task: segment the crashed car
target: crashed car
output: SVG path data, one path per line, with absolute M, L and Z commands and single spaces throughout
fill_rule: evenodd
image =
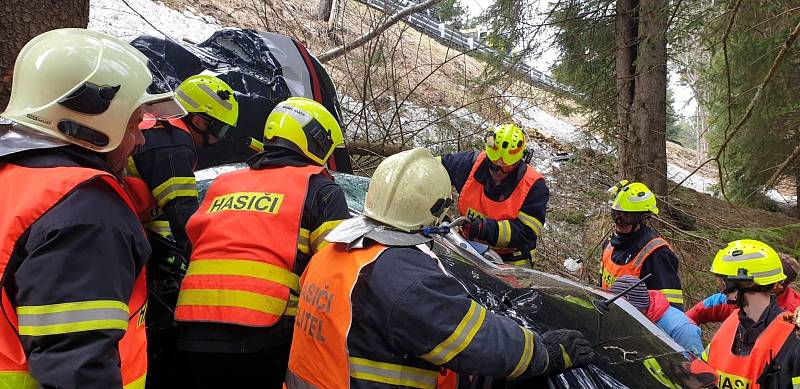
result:
M 256 152 L 249 146 L 251 138 L 261 139 L 267 115 L 279 103 L 292 96 L 307 97 L 320 102 L 341 122 L 342 117 L 335 86 L 327 72 L 317 59 L 298 40 L 286 35 L 248 29 L 228 28 L 217 31 L 206 40 L 197 44 L 176 41 L 168 38 L 143 35 L 133 40 L 130 44 L 147 56 L 154 71 L 158 71 L 173 89 L 190 76 L 209 71 L 224 81 L 235 90 L 239 108 L 239 118 L 236 126 L 224 139 L 212 145 L 207 145 L 199 155 L 198 169 L 243 161 Z M 344 150 L 336 150 L 329 162 L 329 168 L 339 171 L 352 171 L 349 158 Z
M 553 329 L 566 328 L 581 331 L 593 345 L 599 357 L 595 364 L 551 376 L 528 380 L 488 383 L 491 387 L 526 388 L 697 388 L 712 386 L 717 378 L 713 369 L 684 349 L 642 314 L 622 298 L 609 302 L 610 294 L 558 276 L 534 270 L 515 267 L 493 262 L 493 252 L 482 253 L 458 234 L 452 224 L 443 224 L 437 234 L 433 234 L 433 250 L 439 257 L 447 272 L 459 281 L 474 299 L 495 313 L 511 318 L 521 325 L 540 333 Z M 333 176 L 344 190 L 349 207 L 354 215 L 361 212 L 369 182 L 369 178 L 333 172 Z M 244 164 L 232 164 L 204 170 L 197 173 L 199 191 L 202 196 L 215 177 L 222 173 L 242 168 Z

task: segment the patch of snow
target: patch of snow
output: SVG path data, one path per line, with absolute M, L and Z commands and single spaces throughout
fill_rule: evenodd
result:
M 573 144 L 578 144 L 581 140 L 580 130 L 576 127 L 548 113 L 532 104 L 526 99 L 514 96 L 505 99 L 508 103 L 505 108 L 512 114 L 520 126 L 531 128 L 536 128 L 541 133 L 562 143 Z
M 698 192 L 711 194 L 712 190 L 712 186 L 717 184 L 716 180 L 705 177 L 696 173 L 683 182 L 682 186 L 693 189 Z M 691 172 L 677 165 L 668 162 L 667 167 L 667 175 L 669 180 L 675 183 L 678 183 L 685 179 Z
M 766 196 L 775 201 L 779 203 L 790 205 L 796 205 L 798 200 L 798 196 L 784 195 L 775 189 L 772 189 L 766 192 L 765 191 Z
M 198 43 L 204 41 L 216 31 L 222 28 L 214 18 L 201 14 L 192 8 L 182 12 L 171 9 L 162 3 L 149 0 L 126 0 L 130 7 L 118 0 L 91 0 L 88 29 L 105 33 L 129 41 L 143 34 L 162 36 L 162 33 L 178 41 L 185 39 Z M 158 28 L 158 30 L 149 25 L 148 21 Z

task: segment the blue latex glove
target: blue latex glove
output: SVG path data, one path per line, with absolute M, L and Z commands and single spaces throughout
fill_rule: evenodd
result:
M 721 293 L 717 293 L 710 296 L 703 300 L 703 304 L 705 308 L 711 308 L 715 306 L 727 303 L 727 296 Z

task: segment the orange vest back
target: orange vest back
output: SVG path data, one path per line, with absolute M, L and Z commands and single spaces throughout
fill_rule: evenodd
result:
M 351 292 L 356 283 L 361 269 L 376 260 L 386 247 L 377 243 L 367 248 L 346 251 L 344 244 L 331 244 L 324 247 L 310 262 L 301 280 L 302 288 L 289 359 L 287 378 L 286 382 L 288 389 L 304 389 L 303 382 L 319 389 L 337 389 L 349 387 L 351 371 L 347 346 L 347 338 L 352 319 L 351 304 Z M 329 266 L 333 262 L 337 266 Z
M 756 383 L 766 367 L 779 352 L 789 336 L 795 329 L 794 325 L 786 319 L 790 312 L 784 312 L 773 320 L 757 339 L 755 344 L 749 355 L 736 355 L 731 352 L 739 323 L 739 312 L 737 308 L 723 323 L 710 343 L 707 362 L 715 369 L 719 377 L 718 387 L 722 387 L 757 389 L 761 386 Z
M 186 230 L 193 247 L 187 274 L 182 283 L 175 313 L 176 320 L 226 323 L 256 327 L 268 327 L 278 322 L 288 309 L 291 290 L 299 295 L 299 276 L 293 273 L 301 219 L 310 176 L 324 173 L 324 168 L 317 166 L 294 167 L 284 166 L 259 170 L 245 169 L 219 176 L 209 188 L 199 209 L 189 220 Z
M 635 276 L 640 278 L 641 269 L 644 262 L 656 249 L 663 247 L 670 247 L 669 243 L 662 238 L 657 236 L 652 239 L 646 244 L 642 248 L 636 255 L 636 256 L 627 263 L 623 265 L 615 263 L 612 259 L 614 248 L 610 243 L 605 247 L 602 257 L 602 289 L 609 289 L 618 277 L 625 275 Z
M 477 218 L 489 218 L 497 220 L 508 220 L 517 218 L 527 195 L 536 182 L 545 178 L 529 164 L 522 178 L 508 198 L 500 202 L 492 200 L 485 195 L 484 185 L 475 179 L 475 173 L 483 161 L 487 158 L 485 152 L 480 152 L 459 195 L 458 208 L 461 215 Z M 497 247 L 492 248 L 500 254 L 508 254 L 516 249 Z
M 76 188 L 87 181 L 100 179 L 109 184 L 135 213 L 135 208 L 124 189 L 116 179 L 108 173 L 93 169 L 77 167 L 29 168 L 5 163 L 0 169 L 0 183 L 7 185 L 14 184 L 14 191 L 7 188 L 0 191 L 0 236 L 4 237 L 0 249 L 0 280 L 7 280 L 5 272 L 17 241 L 35 221 Z M 144 388 L 147 365 L 147 346 L 144 319 L 147 295 L 145 272 L 143 268 L 135 282 L 132 295 L 128 305 L 130 314 L 127 331 L 119 343 L 119 351 L 123 384 L 127 388 Z M 15 308 L 11 303 L 3 286 L 2 295 L 2 304 L 6 319 L 0 319 L 0 387 L 38 387 L 28 373 L 27 361 L 18 335 L 18 322 Z M 13 193 L 25 193 L 26 200 L 22 201 Z
M 337 389 L 350 387 L 350 379 L 363 380 L 398 387 L 410 387 L 424 389 L 434 389 L 439 384 L 444 388 L 455 388 L 456 374 L 439 375 L 439 371 L 401 365 L 387 361 L 377 361 L 350 355 L 347 346 L 348 335 L 352 324 L 352 306 L 351 293 L 357 282 L 362 269 L 374 261 L 386 250 L 385 246 L 376 243 L 366 248 L 347 250 L 345 244 L 331 244 L 326 246 L 312 259 L 301 280 L 302 287 L 285 383 L 288 389 Z

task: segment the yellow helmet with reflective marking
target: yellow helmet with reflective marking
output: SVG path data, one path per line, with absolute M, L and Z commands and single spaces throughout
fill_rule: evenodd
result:
M 303 97 L 291 97 L 276 106 L 270 114 L 265 124 L 264 135 L 265 142 L 283 140 L 288 142 L 289 147 L 299 152 L 320 166 L 325 164 L 336 147 L 343 144 L 343 135 L 340 125 L 331 113 L 321 104 L 314 100 Z
M 731 282 L 752 282 L 758 285 L 770 285 L 786 279 L 780 258 L 777 252 L 768 245 L 756 240 L 744 239 L 731 242 L 724 248 L 717 253 L 712 263 L 711 272 Z
M 177 88 L 175 92 L 177 99 L 188 113 L 202 114 L 213 120 L 209 123 L 207 131 L 219 139 L 225 138 L 229 132 L 237 123 L 239 112 L 239 107 L 232 88 L 222 80 L 215 76 L 208 74 L 199 74 L 190 77 L 183 81 Z
M 613 186 L 607 191 L 615 196 L 611 206 L 613 210 L 625 212 L 640 213 L 649 212 L 656 215 L 660 212 L 657 207 L 655 194 L 644 184 L 639 182 L 630 183 L 626 179 Z
M 526 150 L 526 137 L 524 131 L 513 124 L 504 124 L 493 129 L 485 136 L 485 149 L 487 156 L 495 165 L 504 166 L 508 166 L 516 164 L 525 156 Z

